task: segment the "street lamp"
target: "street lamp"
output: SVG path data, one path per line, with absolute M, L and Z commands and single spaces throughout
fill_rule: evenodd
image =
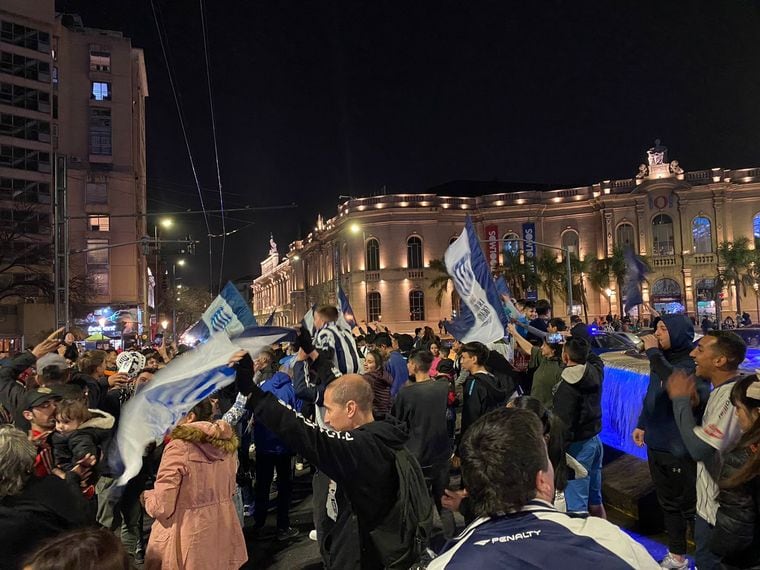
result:
M 164 320 L 161 321 L 161 325 L 163 330 L 166 331 L 166 330 L 168 326 L 168 321 L 164 319 Z
M 169 228 L 173 226 L 173 219 L 169 218 L 164 218 L 159 221 L 160 225 L 165 228 Z
M 175 263 L 181 267 L 185 265 L 186 261 L 184 259 L 180 259 Z

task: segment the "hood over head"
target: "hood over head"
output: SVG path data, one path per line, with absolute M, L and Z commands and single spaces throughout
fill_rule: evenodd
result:
M 693 348 L 694 334 L 694 328 L 693 324 L 688 316 L 680 314 L 674 314 L 670 315 L 663 315 L 661 318 L 668 330 L 671 345 L 670 352 L 677 351 L 690 350 Z
M 283 372 L 277 372 L 265 382 L 271 383 L 274 388 L 277 389 L 284 387 L 288 384 L 292 384 L 292 380 L 288 374 Z
M 79 429 L 88 428 L 96 428 L 109 430 L 113 428 L 115 423 L 115 418 L 110 414 L 101 410 L 95 409 L 90 409 L 89 412 L 93 415 L 90 419 L 82 423 L 79 427 Z
M 221 421 L 210 422 L 200 421 L 180 425 L 172 431 L 171 438 L 193 443 L 207 461 L 218 461 L 235 452 L 238 446 L 238 440 L 231 427 L 227 422 Z

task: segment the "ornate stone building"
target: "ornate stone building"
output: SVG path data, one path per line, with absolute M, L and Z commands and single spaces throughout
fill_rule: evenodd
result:
M 684 311 L 691 315 L 715 314 L 714 283 L 718 270 L 717 244 L 747 235 L 754 246 L 760 242 L 760 168 L 733 170 L 719 168 L 685 172 L 676 161 L 667 161 L 667 149 L 656 142 L 634 178 L 605 181 L 589 186 L 541 191 L 507 191 L 471 197 L 434 194 L 404 194 L 354 198 L 340 204 L 337 215 L 325 221 L 319 218 L 315 230 L 303 239 L 292 243 L 283 262 L 275 253 L 262 263 L 262 276 L 253 282 L 254 308 L 258 319 L 275 311 L 279 323 L 297 323 L 312 303 L 334 302 L 337 285 L 346 291 L 358 320 L 381 321 L 393 330 L 408 331 L 425 324 L 433 326 L 452 313 L 451 295 L 446 295 L 439 307 L 428 284 L 437 274 L 429 268 L 431 259 L 441 259 L 449 243 L 462 231 L 465 215 L 471 215 L 481 235 L 487 255 L 497 263 L 505 246 L 526 255 L 523 239 L 531 239 L 585 256 L 610 257 L 616 247 L 628 245 L 648 259 L 653 269 L 644 288 L 644 298 L 660 310 Z M 617 285 L 611 277 L 609 286 L 600 291 L 586 283 L 589 316 L 606 314 L 610 306 L 617 312 Z M 750 289 L 742 299 L 743 309 L 758 317 L 755 291 Z M 736 290 L 726 288 L 721 308 L 726 315 L 734 309 Z M 553 311 L 558 315 L 567 314 L 568 308 L 560 298 Z

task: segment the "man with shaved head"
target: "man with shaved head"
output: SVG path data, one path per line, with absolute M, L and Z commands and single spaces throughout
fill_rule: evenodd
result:
M 370 384 L 361 375 L 347 374 L 336 379 L 327 386 L 324 396 L 325 422 L 333 431 L 322 428 L 282 404 L 271 394 L 254 387 L 247 406 L 253 410 L 256 419 L 277 435 L 289 447 L 305 457 L 327 475 L 348 498 L 348 505 L 329 500 L 335 497 L 337 489 L 331 489 L 327 508 L 331 523 L 319 539 L 325 568 L 346 569 L 359 568 L 366 569 L 383 568 L 381 556 L 370 534 L 387 518 L 399 495 L 399 480 L 396 468 L 396 452 L 404 447 L 407 437 L 404 427 L 393 416 L 375 422 L 372 411 L 373 392 Z

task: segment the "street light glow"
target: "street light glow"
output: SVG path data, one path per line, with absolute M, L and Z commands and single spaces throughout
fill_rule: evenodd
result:
M 161 325 L 164 331 L 165 330 L 166 330 L 169 324 L 167 320 L 163 320 L 161 321 Z
M 613 292 L 614 291 L 610 288 L 607 288 L 605 291 L 607 295 L 608 296 L 612 296 Z
M 177 261 L 177 265 L 182 266 L 186 265 L 185 264 L 185 260 L 184 259 L 180 259 Z
M 350 231 L 355 234 L 358 234 L 361 230 L 361 228 L 359 224 L 357 223 L 353 223 L 350 227 Z
M 174 221 L 170 218 L 164 218 L 159 221 L 161 226 L 165 228 L 169 228 L 173 226 Z

